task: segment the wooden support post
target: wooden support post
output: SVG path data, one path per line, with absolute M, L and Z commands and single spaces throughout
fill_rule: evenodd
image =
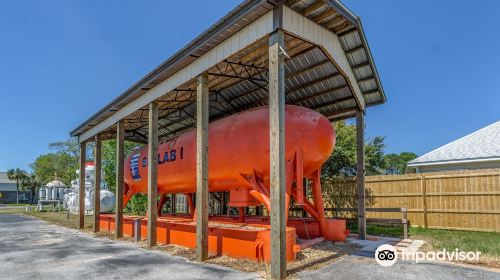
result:
M 423 203 L 423 210 L 424 226 L 427 230 L 428 226 L 428 215 L 427 196 L 426 179 L 424 175 L 421 175 L 421 185 L 423 196 L 422 195 Z
M 356 113 L 356 132 L 357 154 L 357 196 L 358 200 L 357 204 L 358 208 L 358 238 L 362 240 L 366 240 L 366 219 L 365 206 L 366 208 L 365 199 L 365 171 L 364 148 L 364 112 L 359 110 Z
M 157 237 L 156 233 L 157 229 L 157 186 L 158 164 L 158 101 L 154 101 L 149 104 L 148 133 L 148 194 L 147 241 L 147 247 L 150 248 L 157 245 Z
M 208 259 L 208 134 L 209 112 L 209 100 L 208 77 L 208 72 L 204 72 L 198 77 L 197 92 L 197 117 L 196 134 L 197 138 L 196 159 L 197 159 L 196 180 L 197 185 L 196 200 L 197 217 L 196 222 L 196 236 L 197 244 L 196 249 L 197 261 L 202 262 Z
M 270 121 L 269 125 L 270 137 L 270 198 L 272 207 L 270 215 L 271 235 L 271 279 L 284 279 L 286 276 L 286 223 L 285 203 L 286 177 L 285 171 L 286 167 L 285 154 L 285 83 L 284 58 L 285 54 L 284 31 L 282 30 L 283 14 L 283 2 L 279 1 L 277 6 L 273 9 L 273 19 L 274 31 L 270 34 L 269 41 L 269 114 Z
M 404 239 L 407 239 L 408 237 L 408 221 L 407 212 L 407 208 L 401 208 L 401 212 L 403 213 L 403 220 L 402 218 L 403 225 L 403 235 Z
M 101 139 L 98 133 L 95 137 L 94 160 L 94 203 L 93 207 L 94 211 L 94 217 L 93 228 L 96 233 L 100 231 L 100 195 L 101 177 L 102 159 L 101 161 L 102 156 L 101 151 Z
M 86 144 L 87 143 L 84 142 L 80 143 L 80 156 L 79 177 L 79 220 L 78 229 L 83 229 L 84 227 L 85 209 L 85 173 L 86 151 Z
M 116 163 L 116 190 L 115 197 L 116 195 L 115 206 L 115 238 L 123 238 L 123 202 L 124 180 L 124 121 L 120 120 L 117 124 L 116 143 L 117 154 Z

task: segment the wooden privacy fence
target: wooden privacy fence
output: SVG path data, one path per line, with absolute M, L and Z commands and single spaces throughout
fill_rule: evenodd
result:
M 500 169 L 456 171 L 414 174 L 366 176 L 366 188 L 372 199 L 367 207 L 380 208 L 407 208 L 408 218 L 412 224 L 430 228 L 435 228 L 486 231 L 500 231 Z M 354 201 L 356 185 L 355 177 L 326 179 L 324 187 L 326 207 L 353 207 L 353 205 L 335 205 Z M 374 218 L 395 219 L 400 218 L 400 214 L 387 212 L 380 213 L 376 212 L 367 212 L 367 218 Z
M 375 218 L 367 218 L 366 221 L 367 224 L 384 225 L 403 225 L 403 238 L 408 239 L 408 230 L 409 222 L 407 214 L 407 208 L 366 208 L 365 211 L 367 212 L 400 213 L 401 217 L 397 219 Z M 343 217 L 338 213 L 347 212 L 357 212 L 358 208 L 325 208 L 325 211 L 329 211 L 333 212 L 333 217 Z M 356 222 L 357 220 L 356 218 L 348 219 L 348 220 Z

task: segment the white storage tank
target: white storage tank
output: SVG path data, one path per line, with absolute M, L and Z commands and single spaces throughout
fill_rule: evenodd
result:
M 115 197 L 113 193 L 108 190 L 101 190 L 100 193 L 100 209 L 101 213 L 108 213 L 113 211 L 115 204 Z
M 46 198 L 45 192 L 45 188 L 40 188 L 39 191 L 39 200 L 45 200 Z
M 59 188 L 58 191 L 58 199 L 60 200 L 64 200 L 65 188 Z
M 58 188 L 54 187 L 53 189 L 52 187 L 52 200 L 58 200 Z
M 46 200 L 52 200 L 52 188 L 48 187 L 45 188 L 46 192 Z
M 57 179 L 57 176 L 56 179 L 46 184 L 46 191 L 47 200 L 62 200 L 62 198 L 59 194 L 61 188 L 66 188 L 66 186 L 64 183 Z

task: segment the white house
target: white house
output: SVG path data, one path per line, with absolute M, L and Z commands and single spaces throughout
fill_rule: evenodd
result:
M 500 120 L 492 124 L 443 146 L 436 149 L 413 160 L 408 163 L 408 167 L 415 167 L 418 173 L 429 172 L 452 170 L 479 169 L 494 168 L 500 168 Z
M 16 181 L 15 181 L 8 179 L 7 172 L 0 172 L 0 203 L 16 203 L 16 198 L 17 194 L 16 189 Z M 19 194 L 19 199 L 20 203 L 30 202 L 31 198 L 30 192 L 26 191 L 20 191 Z

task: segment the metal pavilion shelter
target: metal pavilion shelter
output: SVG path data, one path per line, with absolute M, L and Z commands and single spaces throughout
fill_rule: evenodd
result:
M 92 141 L 96 142 L 96 180 L 99 180 L 101 139 L 117 139 L 117 202 L 116 209 L 117 237 L 121 237 L 122 206 L 124 166 L 123 145 L 124 140 L 149 144 L 149 155 L 155 155 L 158 143 L 170 139 L 187 130 L 196 127 L 197 131 L 197 202 L 201 207 L 197 222 L 197 259 L 203 261 L 207 258 L 208 202 L 207 165 L 207 135 L 208 123 L 257 106 L 270 105 L 270 132 L 271 198 L 273 205 L 282 205 L 281 210 L 270 212 L 273 238 L 271 276 L 276 279 L 285 277 L 284 238 L 279 238 L 285 227 L 284 210 L 284 168 L 285 160 L 283 151 L 284 123 L 284 104 L 292 104 L 316 110 L 332 121 L 356 117 L 357 123 L 359 218 L 360 238 L 365 237 L 364 199 L 364 167 L 363 146 L 364 115 L 367 107 L 384 103 L 386 98 L 359 18 L 337 0 L 246 0 L 208 29 L 71 132 L 71 136 L 77 137 L 81 146 L 81 164 L 84 169 L 86 143 Z M 156 180 L 149 180 L 148 209 L 148 232 L 153 232 L 156 226 L 156 203 Z M 154 156 L 148 156 L 148 177 L 157 177 L 157 163 Z M 154 234 L 148 234 L 148 245 L 153 247 L 156 243 Z M 80 227 L 83 227 L 83 213 L 80 213 Z M 99 215 L 95 215 L 97 225 Z

